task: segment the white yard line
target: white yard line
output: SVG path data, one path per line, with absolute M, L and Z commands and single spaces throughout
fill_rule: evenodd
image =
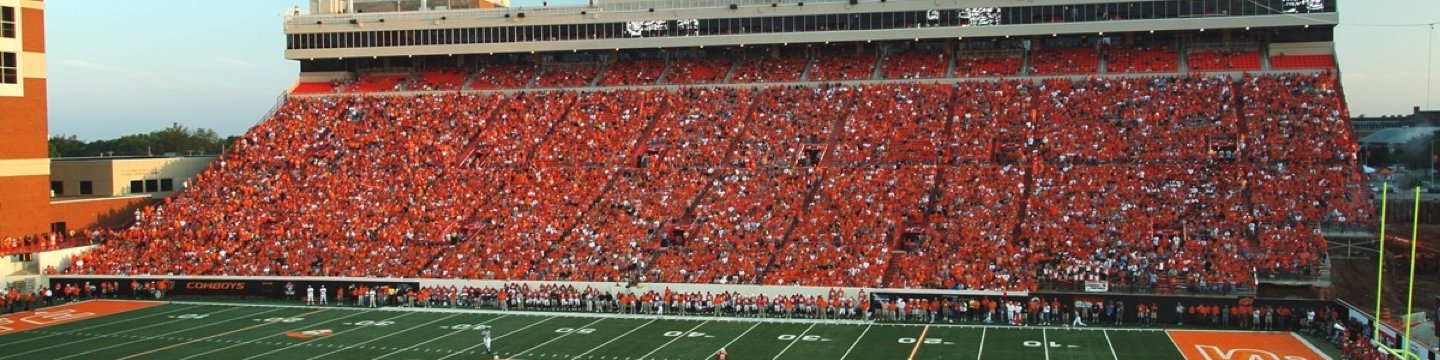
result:
M 1048 340 L 1047 330 L 1042 328 L 1042 348 L 1044 349 L 1045 359 L 1050 360 L 1049 348 L 1050 346 Z
M 168 346 L 154 349 L 139 353 L 130 355 L 117 359 L 122 360 L 133 358 L 187 345 L 211 339 L 270 325 L 275 324 L 271 322 L 260 322 L 262 323 L 247 327 L 230 331 L 223 333 L 197 339 L 193 339 L 189 341 Z M 300 317 L 312 315 L 326 310 L 322 309 L 313 312 L 296 315 L 296 317 Z M 256 313 L 255 315 L 266 313 L 270 311 Z
M 460 315 L 461 314 L 453 314 L 448 316 L 427 322 L 398 331 L 394 331 L 384 335 L 372 338 L 363 342 L 355 344 L 351 344 L 341 348 L 319 355 L 306 359 L 308 360 L 312 360 L 325 357 L 351 348 L 357 348 L 363 345 L 379 340 L 410 331 L 442 321 L 447 320 Z
M 1112 354 L 1115 360 L 1118 360 L 1118 353 L 1116 353 L 1116 351 L 1110 338 L 1108 335 L 1108 331 L 1102 331 L 1102 332 L 1105 336 L 1105 338 Z
M 594 325 L 595 324 L 605 320 L 606 319 L 596 319 L 596 320 L 581 326 L 575 328 L 577 331 L 572 331 L 553 338 L 540 344 L 528 349 L 518 353 L 514 354 L 513 356 L 517 357 L 525 354 L 535 350 L 548 344 L 559 340 L 569 336 L 578 332 L 579 329 L 584 329 Z
M 221 351 L 261 341 L 269 337 L 269 335 L 262 337 L 211 350 L 182 358 L 181 360 L 186 360 Z M 352 314 L 333 319 L 322 321 L 310 326 L 317 326 L 334 322 L 360 315 L 371 313 L 371 311 L 359 311 Z M 277 335 L 283 335 L 283 332 Z
M 742 333 L 720 348 L 723 349 L 727 348 L 732 345 L 759 325 L 761 323 L 756 323 L 752 324 L 752 326 Z M 714 357 L 719 350 L 718 348 L 716 351 L 711 353 L 712 354 L 708 356 L 703 360 L 708 360 Z
M 779 353 L 772 358 L 772 360 L 778 359 L 801 338 L 811 330 L 817 324 L 811 324 L 809 327 L 794 339 Z
M 685 337 L 690 333 L 704 325 L 710 322 L 707 320 L 697 325 L 682 333 L 678 336 L 655 349 L 639 357 L 638 360 L 643 360 L 671 344 Z
M 919 349 L 924 342 L 925 338 L 928 333 L 929 326 L 927 326 L 922 329 L 922 332 L 915 342 L 915 345 L 912 350 L 907 359 L 909 360 L 913 360 Z
M 617 340 L 626 336 L 657 321 L 659 319 L 653 319 L 648 322 L 632 329 L 622 334 L 583 353 L 571 358 L 571 360 L 577 360 L 591 353 L 612 343 Z
M 333 334 L 326 337 L 304 342 L 298 342 L 294 344 L 262 353 L 246 357 L 245 360 L 248 360 L 283 351 L 294 347 L 334 338 L 342 334 L 366 328 L 365 326 L 357 326 L 353 328 L 335 332 Z M 407 312 L 399 315 L 381 320 L 382 321 L 387 321 L 397 319 L 414 313 Z
M 983 360 L 983 354 L 984 342 L 989 328 L 985 329 L 982 329 L 982 335 L 980 339 L 979 345 L 979 349 L 977 351 L 977 355 L 976 360 Z
M 528 329 L 553 319 L 558 318 L 553 316 L 518 329 L 496 337 L 491 340 L 497 340 Z M 436 360 L 442 360 L 466 353 L 483 345 L 483 343 L 477 343 L 476 345 L 454 352 Z
M 98 339 L 100 337 L 86 337 L 81 339 L 60 344 L 30 350 L 23 352 L 8 354 L 1 358 L 10 358 L 41 351 L 66 346 L 72 346 L 78 343 Z M 110 334 L 121 334 L 167 324 L 182 320 L 183 319 L 173 319 L 159 323 L 118 331 Z M 43 338 L 63 334 L 65 333 L 58 333 L 40 337 Z M 222 312 L 226 310 L 221 310 L 217 312 Z M 161 314 L 153 314 L 157 315 Z
M 210 322 L 196 326 L 183 328 L 175 331 L 167 332 L 154 337 L 163 337 L 179 333 L 191 331 L 201 328 L 226 323 L 252 316 L 258 314 L 243 314 L 238 317 L 229 318 L 225 320 Z M 90 349 L 86 351 L 57 358 L 51 358 L 54 360 L 59 360 L 71 358 L 82 355 L 93 353 L 97 351 L 105 350 L 149 340 L 151 339 L 137 339 L 131 341 L 103 347 Z M 211 313 L 212 315 L 236 309 L 232 307 Z M 282 309 L 271 309 L 262 313 L 267 313 L 277 311 Z
M 848 356 L 868 332 L 873 325 L 867 325 L 860 335 L 852 344 L 842 356 L 840 359 L 843 360 L 847 358 Z
M 90 328 L 84 329 L 88 331 L 97 328 L 106 327 L 132 321 L 144 319 L 156 316 L 169 314 L 192 309 L 199 307 L 200 306 L 191 306 L 185 308 L 147 315 L 134 318 L 126 319 L 108 323 L 96 325 Z M 37 337 L 20 340 L 17 341 L 7 342 L 3 345 L 13 345 L 35 340 L 43 339 L 55 336 L 74 334 L 82 330 L 73 330 L 66 332 L 59 332 Z M 118 332 L 119 333 L 123 333 L 123 331 Z
M 425 341 L 377 357 L 378 358 L 383 358 L 406 351 L 416 348 L 422 345 L 464 332 L 469 330 L 455 330 L 450 333 L 429 339 Z M 479 323 L 479 325 L 485 325 L 503 318 L 509 317 L 511 315 L 503 315 Z
M 1185 354 L 1184 350 L 1180 346 L 1172 337 L 1169 331 L 1164 331 L 1167 337 L 1180 355 L 1184 358 L 1189 358 Z

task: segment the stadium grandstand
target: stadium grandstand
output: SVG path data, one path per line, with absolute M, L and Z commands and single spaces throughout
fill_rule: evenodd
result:
M 300 74 L 282 102 L 205 170 L 163 201 L 138 211 L 131 226 L 79 235 L 96 247 L 46 271 L 61 284 L 116 281 L 112 293 L 174 289 L 175 295 L 236 295 L 216 286 L 233 278 L 248 295 L 295 297 L 293 283 L 329 284 L 338 298 L 364 299 L 365 286 L 404 286 L 380 298 L 415 306 L 530 308 L 619 313 L 723 312 L 742 317 L 780 314 L 866 321 L 872 305 L 880 320 L 900 322 L 942 318 L 1051 325 L 1051 311 L 1065 322 L 1199 322 L 1220 328 L 1295 330 L 1332 342 L 1349 356 L 1379 356 L 1367 342 L 1361 309 L 1326 300 L 1264 300 L 1266 286 L 1324 288 L 1330 281 L 1329 233 L 1374 228 L 1379 217 L 1361 168 L 1334 52 L 1335 0 L 1145 1 L 624 0 L 561 6 L 519 7 L 481 1 L 318 1 L 285 15 L 286 58 L 299 62 Z M 1111 354 L 1117 358 L 1200 358 L 1209 343 L 1182 346 L 1176 354 Z M 925 333 L 904 346 L 914 360 Z M 675 358 L 717 356 L 712 349 Z

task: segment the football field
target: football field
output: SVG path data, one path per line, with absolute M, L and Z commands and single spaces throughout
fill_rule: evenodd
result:
M 1291 333 L 1252 332 L 1071 329 L 1060 327 L 993 327 L 950 325 L 904 325 L 830 321 L 693 317 L 670 317 L 430 309 L 381 309 L 194 303 L 144 303 L 136 308 L 110 312 L 99 309 L 109 301 L 91 301 L 0 318 L 0 359 L 490 359 L 496 356 L 503 359 L 713 359 L 720 348 L 726 349 L 729 359 L 1245 359 L 1323 359 L 1328 357 Z M 485 353 L 480 328 L 492 327 L 494 354 Z

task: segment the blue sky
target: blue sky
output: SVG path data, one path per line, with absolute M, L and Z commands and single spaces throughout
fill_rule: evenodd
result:
M 299 64 L 284 59 L 281 14 L 293 5 L 307 5 L 309 1 L 287 0 L 255 0 L 220 2 L 152 0 L 144 1 L 48 1 L 46 12 L 51 134 L 73 134 L 88 141 L 156 130 L 177 122 L 190 127 L 211 128 L 223 135 L 242 134 L 276 103 L 277 96 L 295 80 Z M 1337 32 L 1337 47 L 1344 87 L 1353 115 L 1409 114 L 1412 106 L 1426 107 L 1427 47 L 1428 27 L 1363 26 L 1359 24 L 1408 24 L 1440 21 L 1440 0 L 1341 0 L 1341 25 Z M 1429 108 L 1440 108 L 1440 74 L 1429 81 L 1433 87 Z M 536 6 L 541 1 L 515 0 L 511 6 Z M 580 1 L 556 0 L 552 4 L 584 3 Z M 1440 59 L 1434 59 L 1435 71 L 1440 72 Z

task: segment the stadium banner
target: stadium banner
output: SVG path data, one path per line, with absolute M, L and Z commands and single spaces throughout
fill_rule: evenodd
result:
M 337 289 L 347 288 L 351 286 L 388 287 L 399 289 L 418 289 L 421 285 L 416 281 L 408 281 L 397 279 L 347 278 L 299 277 L 223 277 L 213 276 L 197 277 L 141 276 L 130 277 L 120 276 L 66 276 L 51 276 L 49 280 L 52 286 L 97 286 L 102 282 L 115 282 L 118 286 L 118 293 L 127 296 L 133 293 L 153 294 L 153 289 L 160 287 L 167 289 L 164 297 L 178 296 L 215 297 L 286 298 L 299 299 L 305 295 L 307 287 L 314 287 L 317 291 L 323 287 L 329 297 L 335 298 Z M 131 286 L 138 285 L 139 290 Z
M 1085 292 L 1094 293 L 1104 293 L 1109 291 L 1109 286 L 1108 282 L 1098 281 L 1086 281 L 1084 287 Z

